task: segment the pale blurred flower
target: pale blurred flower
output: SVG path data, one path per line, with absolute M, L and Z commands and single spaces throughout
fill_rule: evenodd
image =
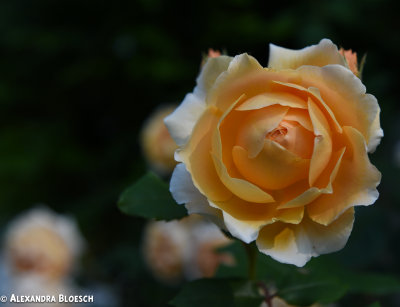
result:
M 220 264 L 232 265 L 235 261 L 230 254 L 217 252 L 216 250 L 230 243 L 230 240 L 226 238 L 216 226 L 200 217 L 195 215 L 192 215 L 179 221 L 172 221 L 168 222 L 162 221 L 150 222 L 145 231 L 143 243 L 143 249 L 144 257 L 150 269 L 155 277 L 164 282 L 171 283 L 175 283 L 185 279 L 189 280 L 204 277 L 212 277 Z
M 176 221 L 167 222 L 163 221 L 157 221 L 155 222 L 150 222 L 145 230 L 143 250 L 144 256 L 148 266 L 156 278 L 164 282 L 171 283 L 175 283 L 181 280 L 183 276 L 184 263 L 189 251 L 189 239 L 186 233 L 185 228 L 180 222 Z
M 285 300 L 280 297 L 276 295 L 277 291 L 277 289 L 273 286 L 267 286 L 261 282 L 258 289 L 259 290 L 259 294 L 265 297 L 264 301 L 261 303 L 260 307 L 300 307 L 300 306 L 288 304 Z M 322 305 L 318 303 L 315 303 L 311 305 L 308 305 L 308 307 L 334 307 L 334 305 L 332 304 L 326 305 Z
M 235 260 L 231 254 L 226 252 L 219 252 L 216 250 L 230 244 L 231 240 L 227 238 L 215 224 L 203 221 L 192 225 L 189 229 L 189 234 L 191 237 L 192 247 L 190 251 L 190 255 L 186 271 L 188 279 L 193 279 L 205 277 L 213 277 L 217 270 L 220 264 L 231 266 L 235 264 Z
M 171 137 L 163 121 L 166 116 L 173 112 L 176 107 L 175 105 L 168 105 L 159 108 L 152 114 L 150 116 L 145 123 L 142 129 L 140 137 L 141 145 L 144 155 L 151 169 L 160 175 L 167 175 L 172 172 L 177 162 L 174 159 L 174 153 L 177 148 L 175 141 Z
M 270 301 L 268 306 L 268 303 L 264 302 L 259 306 L 261 307 L 299 307 L 297 306 L 288 304 L 286 301 L 279 297 L 275 296 Z M 310 307 L 324 307 L 321 305 L 316 303 L 309 306 Z M 332 306 L 334 305 L 323 305 L 326 307 Z
M 262 307 L 295 307 L 294 305 L 290 305 L 285 301 L 282 299 L 278 297 L 273 297 L 275 298 L 272 298 L 269 305 L 265 302 L 264 302 L 259 306 Z
M 18 217 L 9 226 L 5 236 L 5 244 L 4 248 L 6 265 L 9 269 L 11 276 L 17 277 L 34 276 L 41 280 L 57 281 L 66 277 L 74 267 L 75 261 L 77 257 L 81 252 L 83 247 L 83 240 L 74 221 L 71 218 L 57 214 L 45 208 L 36 208 Z
M 60 294 L 67 296 L 72 295 L 76 295 L 77 291 L 69 280 L 50 280 L 43 276 L 31 273 L 31 274 L 15 276 L 8 280 L 9 286 L 8 297 L 10 301 L 11 295 L 12 293 L 16 296 L 49 296 L 55 298 L 55 302 L 33 302 L 23 303 L 24 306 L 29 307 L 40 307 L 44 306 L 47 307 L 72 305 L 65 303 L 58 303 L 58 298 Z M 14 303 L 10 303 L 10 305 L 19 305 Z

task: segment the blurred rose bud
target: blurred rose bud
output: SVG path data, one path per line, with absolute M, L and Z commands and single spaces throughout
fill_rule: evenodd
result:
M 22 277 L 26 275 L 34 275 L 38 276 L 42 279 L 51 281 L 60 280 L 66 277 L 74 267 L 75 261 L 77 257 L 81 252 L 83 247 L 83 240 L 79 232 L 75 223 L 71 218 L 57 214 L 45 208 L 36 208 L 20 216 L 10 224 L 5 236 L 5 260 L 10 270 L 10 274 L 16 277 Z
M 177 148 L 175 141 L 171 137 L 163 121 L 165 117 L 171 113 L 177 107 L 169 105 L 158 108 L 153 114 L 152 113 L 145 123 L 142 129 L 140 139 L 141 141 L 141 145 L 144 156 L 152 170 L 160 175 L 167 175 L 171 173 L 177 163 L 174 159 L 174 153 Z
M 300 306 L 288 304 L 285 300 L 273 294 L 274 293 L 276 293 L 276 289 L 265 287 L 264 289 L 260 289 L 260 294 L 261 294 L 266 297 L 265 298 L 265 299 L 260 306 L 261 307 L 298 307 Z M 309 305 L 309 307 L 324 307 L 316 302 L 315 304 Z M 323 306 L 328 307 L 328 304 Z M 333 307 L 330 305 L 329 305 L 329 306 Z
M 209 58 L 213 58 L 217 57 L 221 55 L 221 52 L 219 50 L 215 50 L 211 48 L 209 48 L 208 52 L 208 56 Z
M 342 48 L 340 48 L 339 51 L 339 53 L 343 56 L 348 67 L 355 75 L 359 77 L 359 73 L 360 73 L 358 66 L 357 54 L 356 52 L 352 52 L 352 49 L 346 50 Z
M 177 221 L 172 221 L 168 222 L 162 221 L 149 222 L 145 230 L 143 245 L 143 254 L 148 266 L 155 277 L 161 281 L 168 283 L 176 283 L 183 279 L 183 269 L 185 260 L 189 252 L 189 240 L 187 233 L 183 224 Z
M 233 257 L 227 253 L 221 253 L 216 250 L 229 244 L 230 240 L 226 238 L 216 226 L 195 215 L 192 215 L 179 221 L 172 221 L 168 222 L 162 221 L 150 222 L 145 231 L 143 243 L 143 251 L 145 260 L 153 275 L 160 281 L 172 284 L 181 281 L 185 279 L 189 280 L 204 277 L 212 277 L 220 264 L 232 265 L 234 261 Z
M 207 54 L 203 54 L 203 55 L 200 67 L 203 67 L 206 62 L 209 58 L 215 58 L 221 56 L 221 52 L 219 50 L 215 50 L 211 48 L 209 48 Z
M 193 279 L 205 277 L 213 277 L 221 264 L 229 266 L 232 266 L 236 263 L 233 257 L 230 253 L 224 252 L 220 252 L 217 250 L 230 244 L 232 241 L 225 236 L 216 225 L 204 220 L 191 225 L 190 230 L 192 246 L 186 272 L 188 279 Z
M 295 307 L 297 306 L 291 305 L 290 305 L 285 301 L 282 299 L 278 297 L 275 297 L 270 300 L 269 304 L 265 302 L 264 302 L 259 306 L 262 307 Z

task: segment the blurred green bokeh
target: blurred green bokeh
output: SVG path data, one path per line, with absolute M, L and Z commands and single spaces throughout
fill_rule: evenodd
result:
M 246 52 L 256 57 L 262 65 L 267 66 L 269 43 L 297 49 L 313 44 L 326 37 L 338 45 L 368 55 L 363 78 L 368 92 L 376 96 L 382 109 L 381 120 L 385 136 L 377 151 L 369 157 L 383 174 L 379 200 L 370 208 L 358 208 L 353 233 L 345 249 L 334 256 L 346 266 L 360 270 L 400 275 L 400 131 L 398 95 L 398 57 L 400 53 L 400 29 L 394 1 L 383 0 L 277 1 L 270 3 L 250 0 L 196 1 L 163 1 L 159 0 L 107 1 L 40 0 L 36 1 L 13 0 L 0 2 L 0 226 L 3 230 L 8 221 L 18 213 L 38 203 L 44 203 L 59 212 L 74 214 L 88 243 L 88 252 L 83 261 L 83 271 L 80 281 L 83 285 L 91 280 L 112 284 L 124 306 L 163 306 L 177 290 L 156 284 L 142 264 L 139 248 L 144 220 L 124 216 L 118 211 L 116 203 L 122 190 L 145 172 L 146 167 L 138 142 L 138 134 L 145 118 L 160 104 L 178 102 L 193 88 L 202 56 L 210 47 L 226 51 L 231 55 Z M 375 301 L 376 297 L 362 297 L 349 295 L 341 302 L 343 306 L 362 306 Z M 383 306 L 400 305 L 400 296 L 382 297 Z

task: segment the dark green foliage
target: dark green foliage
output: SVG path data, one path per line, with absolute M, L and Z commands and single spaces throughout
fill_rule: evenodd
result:
M 263 299 L 263 297 L 258 293 L 256 285 L 252 282 L 238 279 L 201 279 L 185 284 L 177 296 L 170 302 L 173 306 L 180 307 L 201 307 L 205 306 L 216 307 L 222 306 L 243 307 L 259 307 Z
M 173 306 L 182 307 L 197 307 L 208 306 L 212 307 L 227 306 L 233 306 L 234 300 L 233 292 L 227 281 L 223 280 L 211 279 L 202 279 L 184 285 L 180 293 L 170 302 Z
M 347 293 L 386 295 L 400 293 L 400 279 L 392 275 L 382 274 L 375 274 L 359 272 L 340 265 L 333 257 L 327 256 L 321 256 L 312 260 L 303 268 L 298 268 L 292 265 L 288 265 L 280 263 L 265 255 L 258 253 L 256 266 L 257 278 L 263 285 L 269 289 L 275 289 L 275 292 L 269 294 L 276 295 L 284 299 L 289 303 L 301 306 L 307 306 L 317 302 L 324 304 L 338 301 Z M 248 263 L 243 243 L 237 241 L 222 250 L 231 253 L 238 261 L 235 267 L 220 266 L 216 276 L 227 278 L 246 278 L 248 270 Z
M 118 205 L 121 211 L 128 215 L 138 216 L 150 219 L 166 220 L 179 219 L 187 215 L 187 212 L 184 206 L 179 206 L 173 199 L 169 191 L 168 185 L 159 178 L 153 173 L 149 172 L 133 184 L 122 193 L 118 202 Z

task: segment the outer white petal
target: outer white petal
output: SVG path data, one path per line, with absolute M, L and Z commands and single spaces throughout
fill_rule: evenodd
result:
M 377 110 L 376 116 L 371 126 L 369 143 L 368 144 L 368 151 L 369 153 L 373 153 L 378 145 L 380 144 L 381 138 L 382 138 L 384 134 L 382 129 L 380 126 L 380 109 L 378 106 L 378 112 Z
M 260 232 L 259 238 L 257 240 L 257 245 L 260 251 L 270 256 L 278 261 L 285 263 L 293 264 L 299 267 L 304 266 L 311 258 L 319 255 L 338 251 L 344 247 L 350 235 L 353 226 L 354 218 L 354 209 L 352 208 L 345 212 L 336 220 L 327 226 L 316 223 L 312 221 L 307 217 L 298 225 L 289 225 L 282 223 L 277 223 L 265 226 Z
M 306 233 L 312 243 L 313 250 L 317 255 L 321 254 L 325 254 L 337 251 L 343 248 L 347 242 L 352 230 L 354 221 L 354 209 L 352 208 L 343 213 L 340 217 L 329 225 L 325 226 L 314 222 L 308 219 L 305 222 L 303 226 Z
M 319 66 L 321 67 L 330 64 L 339 64 L 345 66 L 344 58 L 339 52 L 337 46 L 328 39 L 322 39 L 319 44 L 310 46 L 299 50 L 294 50 L 285 48 L 270 44 L 270 49 L 268 67 L 276 69 L 295 69 L 301 66 L 306 65 Z
M 183 101 L 179 107 L 171 114 L 164 119 L 164 121 L 168 129 L 171 136 L 180 147 L 186 144 L 198 119 L 199 119 L 206 107 L 205 102 L 200 98 L 194 94 L 190 93 L 185 96 Z
M 255 240 L 258 236 L 260 230 L 263 225 L 265 225 L 265 221 L 242 221 L 235 218 L 224 211 L 223 212 L 223 217 L 226 227 L 233 236 L 241 240 L 246 243 L 249 243 Z
M 194 201 L 200 202 L 204 200 L 207 202 L 207 200 L 198 190 L 194 185 L 192 181 L 190 173 L 186 169 L 185 165 L 183 163 L 179 163 L 175 168 L 172 175 L 170 183 L 170 191 L 172 195 L 178 204 L 184 204 L 190 202 L 196 202 Z
M 225 228 L 222 220 L 222 216 L 220 210 L 210 206 L 206 197 L 200 193 L 198 189 L 194 185 L 190 174 L 183 163 L 179 163 L 176 167 L 172 175 L 170 186 L 170 190 L 172 195 L 178 204 L 184 204 L 188 211 L 188 214 L 201 214 L 210 219 L 220 227 Z
M 196 88 L 194 90 L 194 94 L 198 96 L 201 99 L 205 100 L 207 94 L 220 74 L 227 70 L 233 58 L 228 56 L 220 56 L 213 58 L 208 58 L 200 73 L 200 74 L 196 80 L 197 84 Z
M 193 129 L 199 118 L 200 118 L 206 107 L 206 98 L 207 94 L 220 74 L 227 70 L 232 59 L 231 57 L 225 56 L 221 56 L 214 58 L 209 58 L 203 67 L 197 79 L 197 85 L 192 93 L 187 94 L 181 104 L 173 113 L 166 117 L 164 121 L 172 137 L 179 146 L 185 145 L 189 139 Z
M 312 245 L 303 228 L 294 226 L 288 226 L 282 223 L 277 224 L 273 224 L 266 226 L 271 229 L 264 229 L 260 232 L 260 236 L 257 240 L 257 245 L 260 251 L 278 261 L 284 263 L 293 264 L 299 267 L 304 266 L 312 257 L 317 255 L 312 250 Z M 274 239 L 279 236 L 278 241 Z

